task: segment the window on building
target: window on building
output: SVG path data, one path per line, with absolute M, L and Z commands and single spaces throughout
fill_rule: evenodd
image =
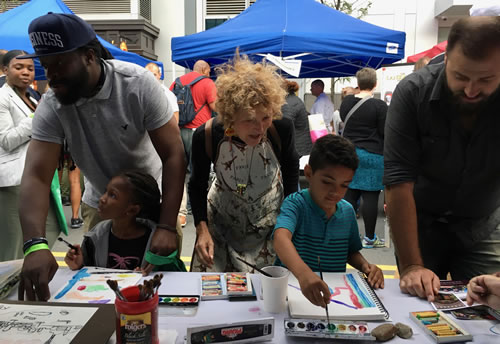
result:
M 223 23 L 231 18 L 236 16 L 242 12 L 258 0 L 205 0 L 204 16 L 205 30 L 215 27 Z
M 217 26 L 223 23 L 229 19 L 230 18 L 213 18 L 209 19 L 205 19 L 205 30 L 207 30 Z

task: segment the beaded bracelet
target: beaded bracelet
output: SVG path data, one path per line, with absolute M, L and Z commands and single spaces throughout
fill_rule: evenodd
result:
M 156 224 L 156 227 L 159 228 L 167 230 L 171 232 L 173 232 L 177 234 L 177 230 L 176 227 L 165 224 Z
M 24 252 L 34 245 L 43 243 L 48 245 L 48 240 L 44 237 L 35 237 L 28 240 L 23 243 L 23 252 Z
M 41 243 L 30 246 L 24 253 L 24 257 L 28 256 L 30 253 L 41 250 L 50 250 L 48 246 L 48 244 Z

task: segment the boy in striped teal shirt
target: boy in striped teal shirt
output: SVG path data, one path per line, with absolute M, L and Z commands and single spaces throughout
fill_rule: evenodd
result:
M 275 264 L 286 266 L 298 279 L 302 292 L 313 304 L 323 307 L 330 301 L 329 288 L 314 271 L 319 271 L 318 256 L 321 260 L 321 268 L 323 272 L 345 272 L 346 262 L 366 274 L 370 285 L 376 288 L 384 288 L 383 272 L 375 265 L 368 262 L 359 252 L 362 248 L 355 214 L 351 205 L 343 198 L 352 179 L 358 163 L 354 145 L 345 138 L 334 135 L 326 135 L 317 140 L 312 149 L 309 162 L 304 169 L 305 176 L 309 183 L 309 188 L 290 195 L 283 202 L 273 234 L 273 243 L 278 257 Z

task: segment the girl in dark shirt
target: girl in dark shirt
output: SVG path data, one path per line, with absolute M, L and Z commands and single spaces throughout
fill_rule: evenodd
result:
M 148 174 L 138 171 L 128 171 L 120 174 L 112 178 L 108 184 L 106 190 L 99 200 L 98 213 L 103 221 L 99 222 L 91 231 L 85 234 L 82 246 L 75 244 L 76 250 L 70 248 L 64 260 L 72 270 L 80 269 L 83 265 L 132 270 L 142 267 L 145 262 L 143 258 L 148 247 L 155 224 L 159 217 L 161 196 L 156 180 Z

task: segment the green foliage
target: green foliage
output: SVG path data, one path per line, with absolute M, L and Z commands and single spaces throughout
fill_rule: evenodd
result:
M 368 11 L 372 5 L 372 1 L 360 0 L 349 1 L 341 0 L 319 0 L 322 4 L 333 8 L 337 10 L 360 19 L 367 15 Z M 335 84 L 337 82 L 350 82 L 351 77 L 341 77 L 339 78 L 332 78 L 331 83 L 331 93 L 334 94 Z
M 319 0 L 322 4 L 333 8 L 347 14 L 354 16 L 359 19 L 367 15 L 368 11 L 372 5 L 372 1 L 367 1 L 357 0 L 353 1 L 337 0 Z

